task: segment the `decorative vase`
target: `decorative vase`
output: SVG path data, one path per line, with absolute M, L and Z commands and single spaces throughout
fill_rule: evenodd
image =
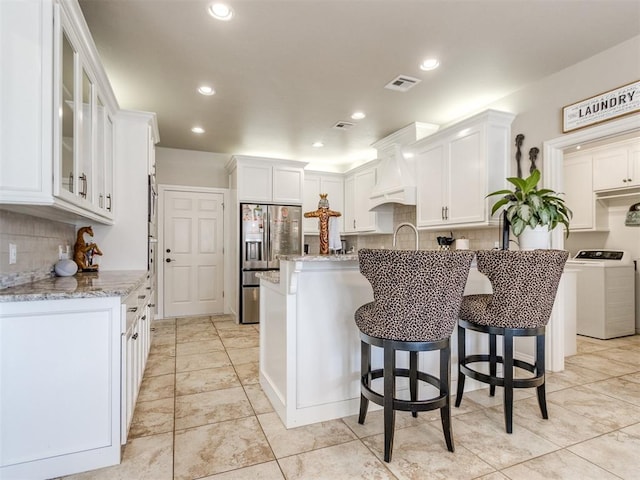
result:
M 520 250 L 550 249 L 550 242 L 551 232 L 549 231 L 547 226 L 537 226 L 534 228 L 526 227 L 518 238 L 518 241 Z

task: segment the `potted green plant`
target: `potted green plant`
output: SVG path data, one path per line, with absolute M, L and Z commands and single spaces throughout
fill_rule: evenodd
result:
M 521 238 L 531 232 L 535 232 L 539 235 L 546 236 L 545 244 L 538 246 L 534 245 L 533 248 L 548 248 L 549 242 L 549 232 L 562 223 L 565 227 L 565 231 L 567 238 L 569 234 L 569 223 L 573 212 L 567 207 L 564 199 L 558 196 L 559 194 L 550 189 L 538 189 L 537 185 L 541 176 L 540 171 L 536 169 L 526 178 L 511 177 L 506 180 L 516 187 L 512 190 L 504 189 L 489 193 L 487 197 L 498 195 L 504 196 L 494 204 L 491 213 L 495 214 L 501 207 L 505 207 L 506 215 L 514 235 L 519 238 L 520 248 L 525 249 L 531 248 L 526 238 Z

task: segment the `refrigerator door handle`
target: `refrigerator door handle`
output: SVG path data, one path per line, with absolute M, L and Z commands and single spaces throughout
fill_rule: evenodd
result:
M 264 250 L 265 255 L 264 259 L 266 260 L 267 264 L 267 269 L 272 267 L 270 236 L 270 222 L 269 207 L 266 205 L 263 214 L 263 244 L 265 251 Z

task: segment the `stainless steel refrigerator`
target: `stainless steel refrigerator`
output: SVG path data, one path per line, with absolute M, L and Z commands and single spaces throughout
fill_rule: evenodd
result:
M 302 208 L 297 206 L 246 204 L 240 204 L 240 251 L 241 255 L 240 262 L 241 273 L 240 278 L 240 298 L 239 313 L 240 323 L 259 323 L 259 279 L 255 276 L 259 271 L 279 270 L 278 255 L 296 255 L 301 253 L 302 241 Z

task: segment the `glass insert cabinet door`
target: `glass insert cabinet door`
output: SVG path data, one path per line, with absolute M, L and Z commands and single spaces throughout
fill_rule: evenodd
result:
M 55 92 L 55 100 L 57 118 L 54 118 L 54 194 L 60 197 L 81 205 L 86 202 L 97 203 L 97 199 L 93 199 L 93 174 L 94 150 L 96 142 L 94 135 L 96 93 L 95 84 L 80 52 L 79 43 L 64 10 L 58 7 L 56 11 L 56 39 L 58 47 L 54 56 Z

